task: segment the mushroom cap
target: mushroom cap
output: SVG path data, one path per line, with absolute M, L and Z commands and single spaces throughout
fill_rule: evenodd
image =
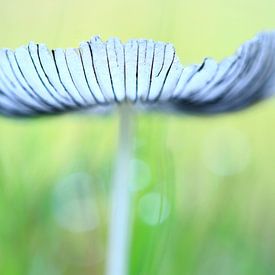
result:
M 0 113 L 9 116 L 33 116 L 87 110 L 108 110 L 118 104 L 127 102 L 138 108 L 149 110 L 167 110 L 179 112 L 190 112 L 194 114 L 209 114 L 235 111 L 251 105 L 274 94 L 275 90 L 275 32 L 263 32 L 241 46 L 235 54 L 219 62 L 207 57 L 202 63 L 184 67 L 180 62 L 172 44 L 143 39 L 131 40 L 124 44 L 117 38 L 111 38 L 105 43 L 97 36 L 86 42 L 81 43 L 79 48 L 59 49 L 50 50 L 43 44 L 31 43 L 15 50 L 5 49 L 0 49 Z

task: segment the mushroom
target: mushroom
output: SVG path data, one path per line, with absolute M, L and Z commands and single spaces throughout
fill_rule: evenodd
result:
M 241 46 L 233 56 L 224 59 L 219 63 L 210 58 L 206 58 L 201 64 L 192 65 L 184 67 L 180 62 L 172 44 L 141 39 L 129 41 L 124 45 L 116 37 L 104 42 L 97 36 L 86 42 L 81 43 L 78 49 L 61 49 L 49 50 L 45 45 L 32 43 L 14 50 L 4 49 L 0 50 L 0 114 L 11 117 L 32 117 L 65 113 L 74 111 L 107 112 L 114 109 L 118 109 L 120 116 L 120 131 L 117 158 L 113 181 L 113 190 L 110 223 L 109 247 L 107 261 L 107 275 L 123 275 L 127 274 L 130 222 L 130 213 L 131 201 L 128 188 L 131 172 L 130 161 L 132 157 L 132 152 L 134 132 L 134 110 L 142 110 L 146 111 L 157 110 L 180 113 L 203 114 L 215 114 L 240 110 L 273 95 L 275 91 L 275 32 L 263 32 Z

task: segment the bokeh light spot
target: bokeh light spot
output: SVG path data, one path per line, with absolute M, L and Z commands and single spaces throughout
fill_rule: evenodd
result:
M 145 189 L 149 184 L 151 179 L 151 174 L 149 166 L 143 161 L 138 159 L 133 159 L 131 162 L 131 168 L 132 174 L 129 186 L 130 190 L 130 191 L 135 192 Z
M 58 225 L 62 227 L 67 230 L 74 232 L 83 232 L 95 229 L 98 224 L 98 213 L 97 208 L 93 194 L 91 186 L 91 180 L 87 173 L 76 173 L 69 176 L 58 182 L 54 189 L 53 198 L 53 211 L 54 217 Z
M 203 159 L 206 166 L 210 171 L 219 176 L 228 176 L 240 173 L 242 171 L 246 168 L 249 163 L 250 157 L 250 148 L 249 143 L 244 133 L 233 128 L 218 128 L 208 133 L 205 139 L 203 151 Z
M 141 220 L 148 225 L 153 226 L 154 226 L 158 225 L 162 223 L 169 217 L 170 211 L 170 204 L 166 197 L 162 195 L 159 193 L 152 192 L 147 194 L 140 198 L 138 206 L 138 213 Z

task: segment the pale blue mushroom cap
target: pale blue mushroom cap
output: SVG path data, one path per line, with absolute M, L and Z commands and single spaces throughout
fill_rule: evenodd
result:
M 207 57 L 201 64 L 187 66 L 183 66 L 176 54 L 172 44 L 143 39 L 131 40 L 124 44 L 117 38 L 111 38 L 106 43 L 96 36 L 89 41 L 81 43 L 78 49 L 61 49 L 49 50 L 45 45 L 32 43 L 14 50 L 0 49 L 0 113 L 9 116 L 31 116 L 63 113 L 72 111 L 95 110 L 99 109 L 108 111 L 116 106 L 125 102 L 132 104 L 134 108 L 146 110 L 162 110 L 198 114 L 212 114 L 240 110 L 273 95 L 275 91 L 275 32 L 263 32 L 241 46 L 233 56 L 226 58 L 219 63 Z

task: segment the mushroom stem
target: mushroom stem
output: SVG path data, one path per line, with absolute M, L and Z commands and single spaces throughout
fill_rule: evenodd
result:
M 112 190 L 111 209 L 110 218 L 109 245 L 107 253 L 107 266 L 106 275 L 128 275 L 128 270 L 130 239 L 131 209 L 131 195 L 129 189 L 129 183 L 131 179 L 131 162 L 133 150 L 134 132 L 134 112 L 130 105 L 123 104 L 119 108 L 120 123 L 119 130 L 119 135 L 117 156 L 114 173 Z

